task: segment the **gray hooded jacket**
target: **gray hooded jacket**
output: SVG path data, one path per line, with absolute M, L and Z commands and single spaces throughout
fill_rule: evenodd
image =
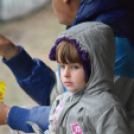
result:
M 62 94 L 58 96 L 53 104 L 50 114 L 50 119 L 49 117 L 50 123 L 49 130 L 44 133 L 48 133 L 60 134 L 131 134 L 129 123 L 126 112 L 122 105 L 115 96 L 111 93 L 114 87 L 114 83 L 115 49 L 115 42 L 113 32 L 110 27 L 102 23 L 87 22 L 89 23 L 83 23 L 73 27 L 61 33 L 57 38 L 62 38 L 66 37 L 70 39 L 75 39 L 80 46 L 81 50 L 85 50 L 88 52 L 91 65 L 91 73 L 90 78 L 88 82 L 84 88 L 78 90 L 74 93 L 68 92 Z M 63 91 L 62 86 L 60 80 L 57 75 L 57 82 L 54 88 L 56 88 L 55 92 L 55 96 Z

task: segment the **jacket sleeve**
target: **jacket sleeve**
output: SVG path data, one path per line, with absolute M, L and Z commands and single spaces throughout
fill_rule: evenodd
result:
M 38 59 L 32 59 L 20 45 L 20 52 L 18 55 L 7 61 L 3 58 L 2 61 L 10 68 L 14 75 L 21 88 L 34 100 L 40 105 L 50 105 L 50 94 L 53 87 L 56 81 L 55 73 L 47 66 L 41 61 Z
M 130 124 L 128 120 L 127 115 L 124 109 L 118 106 L 114 106 L 114 107 L 108 109 L 101 115 L 96 124 L 96 133 L 99 134 L 132 134 L 130 127 Z
M 11 108 L 8 114 L 7 121 L 8 125 L 14 130 L 22 131 L 28 133 L 32 133 L 34 132 L 32 128 L 29 124 L 25 123 L 28 121 L 31 121 L 37 124 L 38 124 L 38 125 L 44 132 L 47 128 L 48 130 L 49 122 L 49 115 L 51 108 L 51 106 L 36 106 L 31 109 L 20 108 L 20 107 L 15 106 Z

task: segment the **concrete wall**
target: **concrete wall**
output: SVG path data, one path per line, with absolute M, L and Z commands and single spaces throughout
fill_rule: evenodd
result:
M 5 21 L 18 17 L 22 16 L 40 7 L 44 5 L 48 0 L 0 0 L 0 19 L 1 21 Z

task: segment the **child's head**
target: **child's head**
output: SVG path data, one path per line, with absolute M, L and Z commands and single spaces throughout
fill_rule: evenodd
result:
M 87 82 L 86 76 L 85 74 L 81 60 L 75 47 L 70 41 L 64 40 L 62 41 L 58 44 L 58 45 L 56 49 L 56 59 L 59 64 L 61 75 L 61 80 L 63 84 L 67 89 L 67 90 L 71 92 L 75 92 L 75 91 L 84 87 Z

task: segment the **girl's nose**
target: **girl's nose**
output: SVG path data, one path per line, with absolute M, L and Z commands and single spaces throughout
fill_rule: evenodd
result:
M 64 77 L 70 77 L 71 73 L 70 75 L 70 70 L 67 66 L 64 70 Z

